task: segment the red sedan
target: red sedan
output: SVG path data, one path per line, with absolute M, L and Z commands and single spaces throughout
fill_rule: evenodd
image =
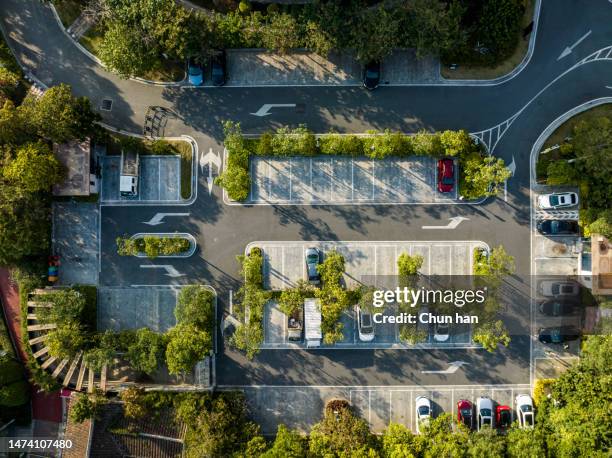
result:
M 457 419 L 459 424 L 464 424 L 469 430 L 473 429 L 473 405 L 470 401 L 462 399 L 457 402 Z
M 496 423 L 500 428 L 504 429 L 510 427 L 512 422 L 512 415 L 510 407 L 503 405 L 498 405 L 496 408 Z
M 439 192 L 446 193 L 452 192 L 454 188 L 455 183 L 454 160 L 447 158 L 445 159 L 439 159 L 437 167 L 438 171 L 438 180 L 437 187 Z

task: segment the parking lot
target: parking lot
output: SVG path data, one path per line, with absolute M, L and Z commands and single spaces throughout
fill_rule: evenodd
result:
M 250 161 L 251 189 L 248 203 L 255 204 L 398 204 L 457 203 L 457 186 L 453 187 L 455 192 L 446 194 L 438 192 L 436 186 L 436 160 L 429 157 L 414 157 L 402 159 L 390 158 L 379 160 L 331 156 L 311 158 L 307 157 L 275 158 L 255 157 Z
M 253 246 L 259 246 L 264 252 L 264 285 L 265 289 L 280 290 L 294 286 L 298 280 L 306 278 L 304 252 L 307 247 L 317 247 L 323 254 L 335 249 L 345 257 L 345 273 L 344 278 L 347 288 L 352 289 L 364 284 L 378 286 L 389 286 L 391 282 L 396 281 L 398 256 L 402 253 L 413 255 L 420 254 L 425 259 L 420 272 L 425 275 L 468 275 L 472 272 L 473 248 L 487 246 L 476 241 L 458 241 L 454 242 L 254 242 L 247 247 L 247 252 Z M 356 321 L 353 310 L 346 310 L 342 317 L 344 339 L 332 348 L 408 348 L 399 339 L 399 327 L 394 324 L 374 323 L 375 340 L 371 342 L 361 342 L 358 337 Z M 263 348 L 302 348 L 304 343 L 288 341 L 286 330 L 286 316 L 279 310 L 277 302 L 271 301 L 266 307 L 264 319 L 264 341 Z M 471 346 L 471 333 L 469 325 L 452 325 L 450 332 L 450 336 L 447 342 L 434 342 L 433 337 L 433 327 L 429 327 L 429 334 L 426 342 L 409 348 L 446 347 L 462 347 Z M 385 315 L 397 314 L 392 308 L 388 307 L 382 310 Z
M 253 245 L 263 249 L 264 259 L 264 285 L 265 289 L 280 290 L 294 286 L 297 280 L 306 278 L 304 250 L 310 247 L 317 247 L 323 254 L 335 249 L 345 257 L 345 272 L 344 279 L 348 289 L 357 287 L 365 282 L 369 284 L 387 281 L 389 276 L 397 276 L 397 259 L 400 254 L 405 253 L 423 256 L 424 260 L 420 273 L 424 275 L 470 275 L 472 271 L 473 249 L 477 247 L 487 247 L 484 243 L 476 241 L 439 241 L 397 242 L 393 241 L 383 242 L 343 242 L 327 241 L 265 242 L 251 242 L 247 248 L 247 253 Z
M 99 289 L 97 310 L 98 322 L 98 330 L 104 330 L 108 329 L 116 331 L 146 327 L 156 332 L 164 332 L 176 324 L 174 313 L 179 288 L 147 286 L 148 287 L 104 287 Z
M 332 399 L 347 399 L 361 417 L 368 421 L 373 432 L 380 433 L 392 422 L 401 423 L 416 433 L 414 399 L 419 396 L 427 396 L 431 400 L 434 417 L 444 413 L 456 414 L 456 404 L 459 399 L 466 399 L 475 404 L 478 397 L 489 396 L 495 404 L 509 406 L 512 410 L 513 420 L 516 419 L 515 401 L 516 394 L 530 394 L 530 385 L 502 385 L 484 386 L 476 385 L 451 387 L 445 386 L 429 386 L 418 388 L 388 387 L 285 387 L 281 386 L 269 387 L 245 387 L 244 391 L 254 419 L 261 426 L 263 434 L 274 434 L 279 423 L 306 432 L 321 419 L 326 402 Z
M 180 157 L 165 155 L 163 156 L 140 156 L 140 172 L 137 197 L 129 198 L 120 196 L 119 188 L 120 168 L 121 160 L 119 156 L 107 156 L 102 158 L 101 203 L 120 204 L 140 203 L 149 201 L 160 202 L 176 202 L 181 200 L 180 193 Z

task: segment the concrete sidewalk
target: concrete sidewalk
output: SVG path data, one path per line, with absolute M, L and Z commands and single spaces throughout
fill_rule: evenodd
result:
M 268 86 L 333 85 L 361 85 L 362 77 L 362 65 L 349 54 L 332 53 L 326 58 L 307 51 L 298 51 L 283 55 L 260 49 L 234 49 L 227 51 L 227 60 L 228 86 Z M 382 72 L 381 85 L 422 84 L 441 82 L 439 60 L 433 57 L 417 58 L 414 50 L 397 50 L 382 62 Z M 209 77 L 206 84 L 210 83 Z

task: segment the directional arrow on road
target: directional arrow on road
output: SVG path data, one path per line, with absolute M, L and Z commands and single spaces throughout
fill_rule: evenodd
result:
M 255 116 L 262 117 L 272 114 L 268 111 L 273 108 L 291 108 L 296 107 L 296 104 L 264 104 L 255 112 L 250 114 Z
M 461 367 L 468 364 L 467 362 L 459 361 L 455 361 L 450 363 L 448 368 L 444 370 L 433 370 L 421 371 L 421 373 L 426 374 L 426 373 L 433 374 L 454 374 Z
M 174 277 L 172 278 L 180 277 L 185 275 L 176 270 L 175 266 L 169 265 L 140 265 L 140 268 L 147 269 L 164 269 L 166 272 L 165 276 Z
M 512 156 L 512 161 L 507 167 L 511 173 L 511 176 L 514 176 L 516 171 L 516 164 L 514 156 Z
M 212 148 L 209 148 L 209 150 L 205 155 L 203 151 L 199 160 L 200 169 L 202 174 L 204 174 L 204 169 L 207 164 L 208 166 L 208 171 L 207 184 L 209 195 L 212 193 L 212 189 L 214 181 L 212 173 L 212 165 L 216 165 L 218 172 L 220 172 L 222 162 L 220 156 L 212 151 Z
M 143 222 L 143 224 L 146 224 L 152 226 L 163 224 L 163 220 L 165 217 L 172 216 L 188 216 L 191 214 L 189 213 L 156 213 L 154 217 L 153 217 L 148 221 Z
M 592 30 L 589 30 L 588 32 L 579 39 L 572 45 L 565 48 L 557 59 L 558 62 L 560 60 L 572 53 L 573 49 L 577 46 L 589 36 L 592 32 Z
M 462 221 L 466 221 L 470 219 L 469 218 L 463 217 L 453 217 L 449 218 L 450 221 L 447 225 L 443 226 L 422 226 L 422 229 L 455 229 Z

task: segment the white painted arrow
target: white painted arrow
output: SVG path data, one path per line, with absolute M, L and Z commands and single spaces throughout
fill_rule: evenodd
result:
M 184 276 L 185 274 L 180 273 L 174 266 L 170 265 L 156 265 L 152 264 L 150 265 L 140 265 L 140 268 L 147 269 L 164 269 L 166 272 L 166 276 L 172 277 L 174 278 Z
M 157 213 L 148 221 L 143 222 L 143 224 L 146 224 L 151 226 L 155 226 L 164 223 L 163 219 L 166 217 L 171 216 L 188 216 L 191 214 L 189 213 Z
M 421 373 L 426 374 L 426 373 L 433 374 L 454 374 L 461 367 L 468 364 L 467 362 L 459 361 L 455 361 L 450 363 L 448 368 L 444 370 L 433 370 L 421 371 Z
M 512 161 L 507 167 L 511 173 L 511 176 L 515 176 L 514 175 L 516 171 L 516 164 L 514 156 L 512 156 Z
M 208 171 L 207 184 L 209 195 L 212 193 L 212 188 L 214 183 L 214 179 L 212 173 L 212 165 L 215 165 L 220 173 L 222 160 L 219 155 L 214 153 L 211 147 L 206 154 L 202 153 L 199 160 L 199 164 L 203 175 L 204 171 L 204 167 L 208 164 Z
M 260 117 L 266 116 L 272 114 L 268 111 L 272 108 L 291 108 L 296 107 L 296 104 L 264 104 L 255 112 L 249 114 Z
M 462 221 L 466 221 L 470 219 L 468 218 L 458 216 L 460 217 L 453 217 L 449 218 L 450 221 L 447 225 L 443 226 L 422 226 L 422 229 L 455 229 Z
M 589 36 L 592 32 L 592 30 L 589 30 L 588 32 L 579 39 L 572 45 L 565 48 L 557 59 L 558 62 L 560 60 L 572 53 L 573 49 L 577 46 Z

